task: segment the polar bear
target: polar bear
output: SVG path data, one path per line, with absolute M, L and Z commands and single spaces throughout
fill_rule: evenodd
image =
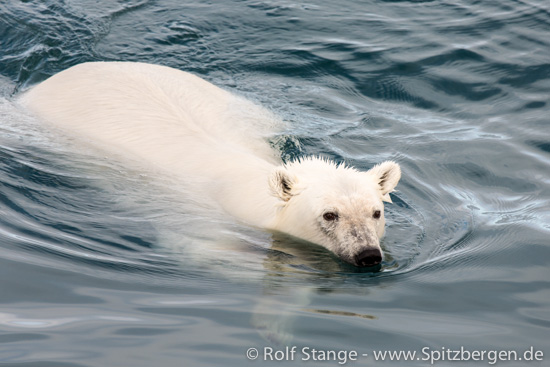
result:
M 243 98 L 228 92 L 194 75 L 165 66 L 128 62 L 93 62 L 77 65 L 55 75 L 24 93 L 19 99 L 22 104 L 41 119 L 91 142 L 127 155 L 196 184 L 196 188 L 215 200 L 226 212 L 249 225 L 286 233 L 325 247 L 343 260 L 359 267 L 370 267 L 380 264 L 383 257 L 379 242 L 385 226 L 383 201 L 391 202 L 389 195 L 400 179 L 401 171 L 398 163 L 386 161 L 365 172 L 318 157 L 306 157 L 284 164 L 265 139 L 278 120 L 267 110 Z

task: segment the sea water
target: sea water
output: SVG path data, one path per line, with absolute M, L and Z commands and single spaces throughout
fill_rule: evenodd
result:
M 472 365 L 547 366 L 550 319 L 550 8 L 548 1 L 314 1 L 208 1 L 144 0 L 126 1 L 48 0 L 44 1 L 5 1 L 0 6 L 0 362 L 2 366 L 140 366 L 353 365 L 438 366 Z M 83 61 L 138 61 L 160 64 L 192 72 L 221 87 L 260 103 L 284 119 L 289 128 L 268 138 L 285 161 L 313 153 L 366 170 L 382 160 L 393 159 L 403 168 L 403 177 L 386 209 L 385 259 L 379 272 L 366 272 L 343 263 L 324 249 L 278 234 L 247 227 L 205 203 L 170 176 L 118 161 L 115 156 L 43 125 L 16 104 L 17 94 L 55 73 Z

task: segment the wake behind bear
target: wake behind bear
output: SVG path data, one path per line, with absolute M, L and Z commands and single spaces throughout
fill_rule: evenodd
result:
M 389 195 L 401 177 L 400 165 L 391 161 L 384 162 L 365 172 L 318 157 L 308 157 L 284 164 L 265 139 L 276 118 L 265 109 L 243 98 L 230 93 L 194 75 L 167 67 L 141 63 L 119 62 L 94 62 L 77 65 L 55 75 L 23 94 L 20 99 L 21 103 L 41 119 L 105 148 L 128 154 L 144 163 L 166 171 L 185 180 L 192 178 L 200 189 L 219 203 L 224 210 L 249 225 L 283 232 L 325 247 L 347 262 L 360 267 L 380 265 L 383 257 L 380 242 L 385 226 L 383 201 L 391 202 Z

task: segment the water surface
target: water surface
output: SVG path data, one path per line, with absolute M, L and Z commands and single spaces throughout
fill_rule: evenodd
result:
M 376 365 L 372 351 L 417 351 L 459 350 L 516 351 L 520 358 L 529 347 L 547 354 L 550 325 L 550 104 L 550 5 L 545 1 L 360 1 L 296 3 L 288 1 L 181 2 L 173 0 L 146 1 L 47 1 L 4 2 L 0 11 L 0 364 L 14 366 L 237 366 L 261 364 L 247 361 L 246 349 L 291 346 L 369 354 L 346 365 Z M 191 72 L 268 107 L 288 122 L 289 130 L 270 139 L 286 160 L 314 153 L 367 170 L 374 164 L 390 158 L 401 164 L 404 176 L 386 209 L 387 233 L 383 243 L 387 256 L 379 273 L 362 272 L 344 264 L 319 247 L 242 225 L 201 202 L 180 183 L 135 165 L 125 165 L 110 155 L 44 126 L 14 104 L 16 94 L 73 64 L 102 60 L 140 61 L 166 65 Z M 294 361 L 263 362 L 274 365 L 338 365 L 337 361 L 302 362 L 297 354 Z M 428 360 L 386 362 L 398 366 L 427 366 Z M 544 366 L 546 362 L 497 362 L 512 366 Z M 435 361 L 437 366 L 455 366 L 459 361 Z M 487 358 L 467 365 L 489 365 Z

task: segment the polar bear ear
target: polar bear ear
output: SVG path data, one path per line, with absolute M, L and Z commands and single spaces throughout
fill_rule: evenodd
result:
M 269 178 L 269 185 L 273 195 L 279 198 L 284 201 L 289 201 L 292 196 L 292 189 L 296 182 L 296 177 L 283 167 L 277 167 L 271 174 Z
M 392 202 L 388 193 L 392 192 L 398 183 L 401 177 L 401 171 L 400 166 L 396 163 L 392 161 L 386 161 L 379 164 L 370 169 L 367 173 L 373 176 L 380 187 L 381 192 L 383 201 Z

